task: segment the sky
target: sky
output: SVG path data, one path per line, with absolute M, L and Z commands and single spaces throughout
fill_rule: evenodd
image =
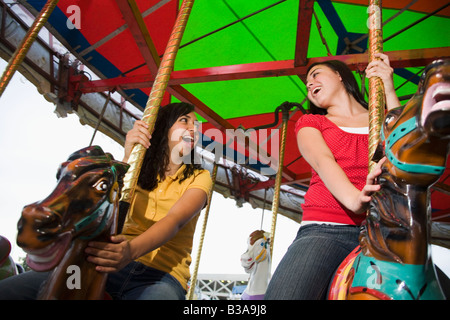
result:
M 55 106 L 43 98 L 29 81 L 17 71 L 0 100 L 0 235 L 9 239 L 12 245 L 11 257 L 16 261 L 25 255 L 21 248 L 16 245 L 17 225 L 22 209 L 26 205 L 45 198 L 56 185 L 56 169 L 73 152 L 89 145 L 94 129 L 81 124 L 74 113 L 65 118 L 58 118 L 54 112 Z M 246 251 L 248 234 L 261 228 L 261 221 L 264 230 L 270 232 L 272 216 L 271 210 L 265 210 L 264 215 L 262 209 L 253 209 L 248 203 L 239 209 L 233 199 L 225 199 L 221 194 L 214 192 L 212 199 L 199 268 L 199 274 L 246 274 L 240 263 L 240 255 Z M 299 224 L 281 215 L 278 215 L 275 233 L 272 273 L 296 235 Z M 94 144 L 102 147 L 104 151 L 109 152 L 119 161 L 123 156 L 123 147 L 99 132 L 95 136 Z M 433 260 L 450 276 L 450 250 L 433 247 Z M 195 262 L 205 211 L 203 211 L 198 221 L 194 242 L 193 258 Z M 3 72 L 7 63 L 0 59 L 0 71 Z

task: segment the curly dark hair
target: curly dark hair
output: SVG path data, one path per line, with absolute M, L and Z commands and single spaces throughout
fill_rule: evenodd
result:
M 138 184 L 144 189 L 150 191 L 156 188 L 157 184 L 161 181 L 158 177 L 164 178 L 170 160 L 169 147 L 168 143 L 169 141 L 168 132 L 178 118 L 189 113 L 194 111 L 194 105 L 182 102 L 180 103 L 172 103 L 160 108 L 155 124 L 155 128 L 150 141 L 151 145 L 147 151 L 144 158 L 140 174 L 138 180 Z M 183 173 L 180 183 L 195 173 L 195 170 L 202 169 L 197 153 L 193 150 L 187 159 L 182 161 L 186 166 Z
M 324 65 L 337 72 L 338 72 L 342 79 L 342 81 L 348 94 L 352 95 L 364 108 L 368 109 L 368 104 L 365 100 L 361 92 L 354 76 L 352 72 L 348 66 L 344 62 L 337 60 L 331 60 L 327 61 L 319 62 L 314 63 L 308 67 L 307 74 L 315 66 L 320 65 Z M 316 114 L 320 114 L 324 115 L 327 114 L 326 109 L 320 108 L 309 101 L 309 113 Z

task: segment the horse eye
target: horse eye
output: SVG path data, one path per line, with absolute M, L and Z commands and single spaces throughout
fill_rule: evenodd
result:
M 107 180 L 103 179 L 98 180 L 93 186 L 96 190 L 101 191 L 107 191 L 108 189 L 108 187 Z
M 394 118 L 393 116 L 387 116 L 385 120 L 385 124 L 388 125 L 392 120 L 393 122 Z

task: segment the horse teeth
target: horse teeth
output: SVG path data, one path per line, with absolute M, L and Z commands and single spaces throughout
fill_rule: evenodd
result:
M 42 255 L 42 254 L 47 252 L 53 248 L 56 244 L 57 243 L 53 242 L 52 243 L 45 247 L 41 249 L 32 250 L 28 250 L 24 249 L 24 250 L 27 254 L 35 256 L 36 255 Z
M 53 254 L 47 257 L 38 255 L 30 254 L 28 254 L 28 256 L 33 262 L 38 263 L 46 263 L 51 261 L 55 258 L 58 253 L 58 251 L 54 251 Z
M 432 98 L 438 101 L 450 99 L 450 87 L 448 86 L 438 86 L 434 91 L 432 95 Z

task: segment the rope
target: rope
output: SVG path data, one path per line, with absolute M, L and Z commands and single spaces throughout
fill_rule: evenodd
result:
M 109 92 L 108 95 L 107 100 L 106 98 L 105 103 L 103 107 L 97 123 L 96 127 L 95 127 L 93 135 L 90 142 L 89 146 L 92 146 L 95 136 L 99 128 L 105 112 L 108 104 L 110 100 L 111 96 L 111 92 Z
M 287 130 L 288 122 L 288 118 L 283 113 L 283 120 L 281 138 L 280 152 L 279 161 L 279 165 L 276 177 L 272 207 L 272 220 L 271 233 L 270 252 L 270 256 L 273 257 L 273 248 L 274 242 L 277 217 L 278 210 L 279 204 L 279 198 L 280 190 L 282 179 L 283 166 L 286 141 Z
M 266 200 L 267 188 L 265 188 L 264 193 L 264 198 L 262 212 L 261 219 L 260 230 L 263 230 L 264 213 L 265 212 Z
M 187 299 L 192 301 L 197 280 L 198 270 L 201 256 L 204 240 L 209 214 L 211 203 L 212 196 L 217 175 L 218 167 L 217 161 L 215 162 L 212 174 L 212 179 L 213 183 L 211 191 L 208 197 L 208 204 L 205 213 L 201 234 L 199 242 L 199 246 L 193 273 L 191 280 L 191 285 L 188 292 Z

